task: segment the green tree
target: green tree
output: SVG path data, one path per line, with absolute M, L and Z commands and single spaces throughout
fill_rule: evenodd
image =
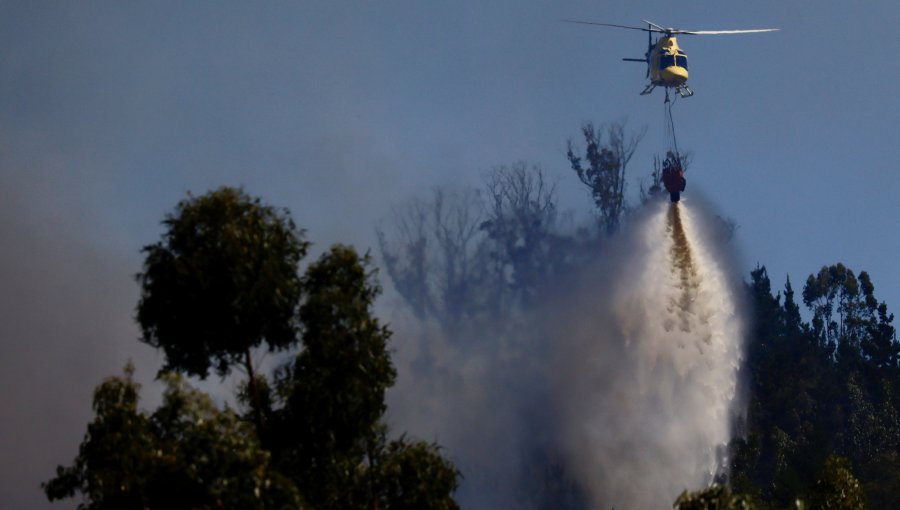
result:
M 396 374 L 387 352 L 390 331 L 371 315 L 371 306 L 380 289 L 374 282 L 369 256 L 361 257 L 350 247 L 336 246 L 308 268 L 303 280 L 306 297 L 299 313 L 303 328 L 304 349 L 293 362 L 282 369 L 277 380 L 277 389 L 285 404 L 273 412 L 272 443 L 282 469 L 297 479 L 304 497 L 316 508 L 457 508 L 451 496 L 456 487 L 458 471 L 439 455 L 435 446 L 402 439 L 388 443 L 381 418 L 386 409 L 383 393 L 393 384 Z
M 812 327 L 822 342 L 836 346 L 838 360 L 845 365 L 858 365 L 863 354 L 860 348 L 862 342 L 877 325 L 879 303 L 874 297 L 874 288 L 868 275 L 864 270 L 857 279 L 853 271 L 839 263 L 831 266 L 823 266 L 817 275 L 810 275 L 803 291 L 804 302 L 813 312 Z
M 429 445 L 402 440 L 389 442 L 385 439 L 386 429 L 380 420 L 386 409 L 383 393 L 393 384 L 396 374 L 387 352 L 390 331 L 371 315 L 371 306 L 380 289 L 374 282 L 369 257 L 360 257 L 352 248 L 338 245 L 308 268 L 303 280 L 306 297 L 299 310 L 305 348 L 293 362 L 282 368 L 276 380 L 276 390 L 284 404 L 273 411 L 269 440 L 281 469 L 296 479 L 305 498 L 314 508 L 414 508 L 412 502 L 427 501 L 435 508 L 456 508 L 451 496 L 459 473 Z
M 684 491 L 676 500 L 673 506 L 674 510 L 751 510 L 754 508 L 748 497 L 740 494 L 736 494 L 721 485 L 714 484 L 709 487 L 701 491 L 693 492 Z
M 402 437 L 378 449 L 378 454 L 372 457 L 370 480 L 374 488 L 375 497 L 371 508 L 386 508 L 400 510 L 455 510 L 459 507 L 450 495 L 457 489 L 459 473 L 452 464 L 441 456 L 437 445 L 420 442 L 411 442 Z
M 267 206 L 238 189 L 224 187 L 200 197 L 191 196 L 178 204 L 174 213 L 167 215 L 163 223 L 166 227 L 162 240 L 143 249 L 146 256 L 143 272 L 137 276 L 143 292 L 136 311 L 145 342 L 164 351 L 166 355 L 166 370 L 170 369 L 206 378 L 211 367 L 223 376 L 236 364 L 244 364 L 251 375 L 253 371 L 249 363 L 250 349 L 265 343 L 271 351 L 295 346 L 298 340 L 295 313 L 302 292 L 297 266 L 306 252 L 308 245 L 286 211 Z
M 370 315 L 370 307 L 379 290 L 372 282 L 367 257 L 361 260 L 353 248 L 337 246 L 310 266 L 303 280 L 307 295 L 300 311 L 305 349 L 279 373 L 276 384 L 285 405 L 273 412 L 270 442 L 281 466 L 301 480 L 301 490 L 317 508 L 334 508 L 347 498 L 347 488 L 362 484 L 360 468 L 366 455 L 375 448 L 379 435 L 379 420 L 385 410 L 384 392 L 394 381 L 396 374 L 386 349 L 390 332 Z
M 149 473 L 155 444 L 149 430 L 148 417 L 137 411 L 139 386 L 132 381 L 133 369 L 130 365 L 126 369 L 125 377 L 108 379 L 94 391 L 93 406 L 96 417 L 90 424 L 73 466 L 57 468 L 57 476 L 42 485 L 50 501 L 74 496 L 78 491 L 83 495 L 84 503 L 78 507 L 85 509 L 139 508 L 144 506 L 149 496 L 143 480 L 144 473 Z
M 270 351 L 293 347 L 298 341 L 296 313 L 302 289 L 297 267 L 308 247 L 287 211 L 262 204 L 239 189 L 223 187 L 200 197 L 190 196 L 178 204 L 174 213 L 167 215 L 163 223 L 166 227 L 162 240 L 143 249 L 146 256 L 143 272 L 137 275 L 142 291 L 137 310 L 137 319 L 143 333 L 143 341 L 164 351 L 166 358 L 165 370 L 173 370 L 205 378 L 212 367 L 222 376 L 235 365 L 243 366 L 248 376 L 248 384 L 257 427 L 263 427 L 262 403 L 250 351 L 264 343 Z
M 859 482 L 852 473 L 849 463 L 846 459 L 838 456 L 833 455 L 828 457 L 821 474 L 816 483 L 814 490 L 808 499 L 808 508 L 813 509 L 862 510 L 867 509 L 865 495 Z
M 896 334 L 886 304 L 877 302 L 872 281 L 865 271 L 856 274 L 841 264 L 835 264 L 810 275 L 803 290 L 803 301 L 811 313 L 811 321 L 803 321 L 789 279 L 782 294 L 773 295 L 765 268 L 754 270 L 749 288 L 754 312 L 753 326 L 747 348 L 746 377 L 749 387 L 749 402 L 746 422 L 738 425 L 744 436 L 732 442 L 731 486 L 757 498 L 761 503 L 777 509 L 792 505 L 799 494 L 815 494 L 823 473 L 840 474 L 839 466 L 852 469 L 873 508 L 896 508 L 900 491 L 900 408 Z M 829 455 L 838 455 L 848 460 L 843 464 L 828 461 Z
M 167 385 L 163 403 L 154 413 L 148 414 L 137 408 L 140 386 L 132 380 L 133 369 L 129 365 L 123 377 L 111 377 L 98 386 L 94 396 L 95 418 L 90 424 L 73 466 L 57 468 L 57 476 L 42 485 L 50 500 L 62 499 L 81 493 L 83 500 L 78 508 L 87 510 L 143 508 L 162 509 L 209 509 L 302 508 L 299 492 L 292 482 L 271 468 L 270 454 L 261 448 L 253 427 L 228 408 L 218 409 L 208 396 L 188 386 L 179 376 L 170 373 L 163 376 Z
M 335 246 L 298 277 L 296 265 L 307 249 L 286 212 L 279 212 L 236 190 L 226 188 L 180 203 L 176 214 L 166 217 L 169 230 L 163 241 L 146 249 L 149 257 L 139 278 L 144 287 L 138 314 L 148 342 L 166 351 L 166 366 L 158 374 L 168 385 L 163 405 L 151 414 L 138 410 L 138 388 L 127 369 L 125 377 L 107 379 L 95 392 L 95 415 L 72 467 L 60 467 L 43 488 L 51 501 L 82 494 L 84 509 L 131 508 L 314 508 L 321 509 L 402 508 L 457 508 L 453 498 L 459 474 L 434 445 L 401 439 L 390 442 L 381 418 L 386 409 L 384 394 L 397 377 L 388 352 L 389 330 L 373 316 L 371 308 L 379 289 L 368 260 L 349 247 Z M 224 374 L 241 361 L 246 356 L 249 379 L 238 398 L 252 407 L 255 423 L 228 408 L 218 409 L 207 395 L 187 387 L 178 372 L 205 376 L 211 367 Z M 274 377 L 274 386 L 265 377 L 255 377 L 249 364 L 249 349 L 265 342 L 269 349 L 290 348 L 302 339 L 305 348 Z M 271 417 L 265 428 L 259 424 L 262 415 Z M 198 340 L 185 335 L 184 330 L 203 336 Z M 201 310 L 193 317 L 191 304 Z

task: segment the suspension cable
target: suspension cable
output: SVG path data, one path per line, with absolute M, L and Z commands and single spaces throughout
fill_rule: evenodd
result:
M 680 159 L 681 156 L 678 150 L 677 141 L 675 130 L 674 121 L 672 113 L 672 107 L 677 96 L 676 94 L 675 99 L 670 101 L 667 87 L 666 92 L 666 98 L 664 104 L 664 118 L 666 135 L 666 139 L 669 149 L 673 149 L 676 157 Z

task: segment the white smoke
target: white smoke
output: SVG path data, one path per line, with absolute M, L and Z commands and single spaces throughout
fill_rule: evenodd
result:
M 465 475 L 458 497 L 463 508 L 557 508 L 636 509 L 669 508 L 681 490 L 704 488 L 721 469 L 721 449 L 730 439 L 732 419 L 741 407 L 736 396 L 737 377 L 742 355 L 743 324 L 739 285 L 710 215 L 686 202 L 674 206 L 662 201 L 649 204 L 620 236 L 602 250 L 590 271 L 562 283 L 521 326 L 502 326 L 469 333 L 470 338 L 447 338 L 438 328 L 395 316 L 394 358 L 399 370 L 398 384 L 389 394 L 390 424 L 421 438 L 437 441 Z M 554 484 L 570 482 L 578 494 L 564 503 L 545 500 L 566 491 L 537 488 L 552 470 L 561 470 Z

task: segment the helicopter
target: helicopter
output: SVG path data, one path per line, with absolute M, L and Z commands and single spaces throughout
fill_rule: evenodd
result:
M 642 20 L 648 28 L 605 23 L 571 20 L 563 20 L 564 22 L 613 27 L 644 31 L 648 33 L 648 48 L 643 59 L 623 58 L 624 61 L 637 62 L 644 62 L 648 65 L 646 77 L 651 81 L 640 94 L 648 95 L 658 86 L 666 87 L 666 96 L 668 100 L 668 89 L 673 88 L 682 97 L 690 97 L 695 93 L 687 86 L 688 72 L 687 56 L 677 43 L 675 35 L 723 35 L 768 32 L 778 31 L 778 28 L 737 30 L 686 30 L 675 28 L 665 28 L 647 20 Z M 654 42 L 653 33 L 664 34 Z

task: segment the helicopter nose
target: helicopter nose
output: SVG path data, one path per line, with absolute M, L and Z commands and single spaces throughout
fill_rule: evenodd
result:
M 680 85 L 687 81 L 687 69 L 682 67 L 674 66 L 670 66 L 662 70 L 663 80 L 670 83 L 674 83 Z
M 671 66 L 662 70 L 662 75 L 664 82 L 671 83 L 678 85 L 685 83 L 688 78 L 688 72 L 685 68 L 677 66 Z

